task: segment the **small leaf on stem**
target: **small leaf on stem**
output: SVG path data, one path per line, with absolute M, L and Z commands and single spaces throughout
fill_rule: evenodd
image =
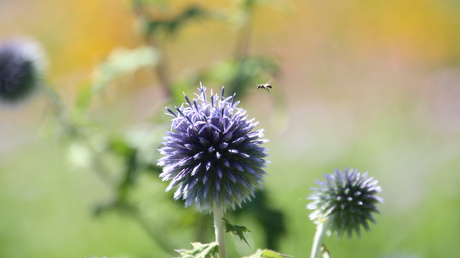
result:
M 249 245 L 243 234 L 245 232 L 249 232 L 251 231 L 244 226 L 234 225 L 230 223 L 229 222 L 227 219 L 223 218 L 223 219 L 225 222 L 225 224 L 226 232 L 230 232 L 235 235 L 236 235 L 249 246 Z

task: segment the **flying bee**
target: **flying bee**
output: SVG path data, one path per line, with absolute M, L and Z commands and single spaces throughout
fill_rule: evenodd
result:
M 264 89 L 268 92 L 270 93 L 270 89 L 272 89 L 272 85 L 268 82 L 264 84 L 256 84 L 257 88 L 260 89 Z

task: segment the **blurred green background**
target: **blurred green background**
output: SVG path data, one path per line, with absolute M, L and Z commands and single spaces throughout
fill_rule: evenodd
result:
M 355 167 L 379 180 L 384 200 L 371 231 L 351 240 L 332 237 L 325 239 L 332 257 L 456 257 L 460 252 L 460 170 L 460 2 L 448 0 L 365 1 L 361 0 L 339 1 L 267 1 L 260 2 L 253 10 L 247 54 L 273 58 L 279 64 L 279 72 L 272 76 L 262 73 L 257 83 L 264 83 L 270 79 L 273 86 L 271 93 L 256 89 L 253 81 L 247 83 L 240 105 L 265 128 L 271 162 L 264 187 L 271 207 L 284 213 L 287 228 L 280 240 L 278 251 L 298 257 L 308 257 L 315 228 L 305 208 L 310 189 L 324 173 L 332 173 L 334 168 Z M 145 67 L 113 81 L 82 114 L 73 114 L 80 93 L 94 80 L 94 69 L 109 58 L 114 49 L 132 49 L 146 44 L 131 1 L 113 0 L 84 1 L 60 0 L 0 0 L 0 38 L 15 35 L 31 36 L 41 42 L 48 56 L 48 81 L 60 96 L 65 110 L 72 115 L 73 121 L 91 136 L 91 151 L 58 129 L 48 100 L 42 93 L 19 106 L 0 106 L 0 257 L 10 258 L 17 257 L 172 257 L 146 231 L 144 221 L 159 235 L 167 235 L 171 249 L 190 248 L 189 243 L 197 240 L 192 226 L 196 218 L 187 221 L 196 211 L 171 201 L 173 194 L 164 192 L 167 184 L 160 181 L 152 171 L 137 175 L 136 187 L 129 195 L 143 213 L 143 221 L 122 212 L 108 212 L 95 217 L 94 209 L 109 201 L 117 194 L 88 164 L 93 154 L 105 151 L 98 143 L 109 136 L 115 139 L 129 139 L 135 145 L 142 141 L 144 158 L 154 165 L 159 155 L 155 149 L 168 125 L 163 106 L 173 106 L 165 94 L 158 74 Z M 207 18 L 187 23 L 161 46 L 167 55 L 170 78 L 177 81 L 184 80 L 235 54 L 235 43 L 241 32 L 237 1 L 150 1 L 148 12 L 159 20 L 176 15 L 193 3 L 209 10 L 230 15 L 226 19 Z M 264 248 L 263 231 L 253 217 L 243 215 L 236 220 L 253 231 L 247 235 L 251 250 L 235 237 L 227 236 L 230 252 L 236 256 L 250 255 L 258 248 Z M 116 169 L 126 164 L 111 152 L 102 158 L 110 174 L 117 178 Z M 218 92 L 222 84 L 217 78 L 202 83 Z M 190 96 L 200 84 L 180 88 Z M 212 238 L 211 216 L 206 233 Z

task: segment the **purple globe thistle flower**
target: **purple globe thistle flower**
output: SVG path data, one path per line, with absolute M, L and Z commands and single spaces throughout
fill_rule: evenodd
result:
M 384 201 L 375 194 L 381 192 L 381 188 L 377 185 L 378 181 L 367 177 L 367 172 L 361 175 L 357 169 L 349 169 L 345 168 L 343 172 L 336 169 L 334 174 L 330 175 L 326 174 L 324 176 L 327 182 L 317 181 L 319 188 L 311 188 L 314 192 L 307 198 L 313 200 L 306 208 L 314 211 L 310 214 L 310 218 L 318 223 L 323 223 L 326 219 L 330 224 L 329 228 L 331 232 L 336 232 L 341 237 L 345 231 L 350 238 L 354 230 L 359 237 L 361 232 L 360 228 L 362 225 L 368 232 L 369 228 L 368 220 L 375 223 L 372 213 L 380 213 L 375 205 Z
M 200 210 L 206 209 L 211 210 L 215 207 L 224 210 L 229 206 L 234 209 L 254 197 L 255 188 L 259 187 L 266 173 L 263 169 L 266 163 L 267 149 L 259 145 L 268 141 L 263 138 L 263 129 L 252 131 L 257 124 L 254 119 L 248 120 L 245 109 L 237 108 L 239 101 L 235 103 L 235 94 L 230 97 L 224 97 L 224 86 L 221 96 L 211 94 L 209 101 L 206 95 L 206 88 L 202 86 L 199 90 L 200 94 L 194 94 L 198 97 L 192 101 L 184 94 L 186 102 L 180 108 L 176 107 L 177 114 L 167 107 L 168 112 L 173 115 L 171 130 L 164 138 L 163 147 L 159 150 L 163 157 L 159 159 L 158 165 L 163 167 L 163 171 L 160 175 L 163 181 L 171 181 L 166 191 L 178 186 L 174 194 L 174 199 L 184 199 L 186 207 L 196 203 Z
M 44 68 L 43 52 L 40 46 L 34 41 L 29 39 L 15 38 L 10 38 L 0 43 L 0 101 L 2 100 L 7 103 L 13 103 L 24 99 L 28 97 L 37 89 L 40 82 L 41 73 L 43 72 Z

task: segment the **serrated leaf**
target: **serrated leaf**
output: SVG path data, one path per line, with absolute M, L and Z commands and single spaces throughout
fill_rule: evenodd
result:
M 199 242 L 194 242 L 190 244 L 192 244 L 193 248 L 192 250 L 186 250 L 184 249 L 176 250 L 181 256 L 179 257 L 184 258 L 218 258 L 218 253 L 219 247 L 217 243 L 218 242 L 206 243 L 208 244 L 203 244 Z
M 165 32 L 169 34 L 169 35 L 173 35 L 181 28 L 191 20 L 204 17 L 208 15 L 207 11 L 201 7 L 197 5 L 191 5 L 184 9 L 181 13 L 174 17 L 163 19 L 156 19 L 148 20 L 146 25 L 145 30 L 146 35 L 150 35 L 151 36 L 156 34 L 159 32 Z
M 244 258 L 277 258 L 288 257 L 292 257 L 294 256 L 279 253 L 272 250 L 267 249 L 261 250 L 263 249 L 258 249 L 254 255 L 243 257 Z
M 234 225 L 230 223 L 229 222 L 227 219 L 223 218 L 223 219 L 225 222 L 225 224 L 226 232 L 230 232 L 235 235 L 236 235 L 249 246 L 249 245 L 243 234 L 245 232 L 249 232 L 251 231 L 244 226 Z
M 149 47 L 144 46 L 134 49 L 125 49 L 121 48 L 113 50 L 106 60 L 96 68 L 93 74 L 92 87 L 92 92 L 97 92 L 105 87 L 113 80 L 125 75 L 130 74 L 143 67 L 152 67 L 157 64 L 158 59 L 158 55 L 156 51 Z

